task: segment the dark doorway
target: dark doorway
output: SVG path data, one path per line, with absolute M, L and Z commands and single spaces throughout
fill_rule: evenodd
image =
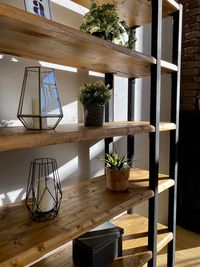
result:
M 185 111 L 180 113 L 180 132 L 179 155 L 179 163 L 178 186 L 178 195 L 177 218 L 177 223 L 182 226 L 192 231 L 200 234 L 200 112 L 193 112 L 195 111 L 187 112 Z

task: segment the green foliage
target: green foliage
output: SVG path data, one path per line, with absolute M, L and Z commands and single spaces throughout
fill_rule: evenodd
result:
M 108 102 L 111 96 L 109 89 L 109 85 L 106 86 L 103 81 L 98 81 L 94 83 L 87 83 L 80 87 L 80 91 L 78 95 L 78 100 L 84 105 L 106 105 Z
M 119 156 L 116 152 L 111 154 L 106 154 L 105 159 L 106 167 L 109 168 L 117 170 L 121 170 L 125 169 L 130 168 L 129 165 L 131 162 L 130 160 L 126 159 L 125 155 Z
M 80 30 L 83 32 L 89 33 L 103 39 L 118 43 L 119 45 L 128 46 L 134 43 L 135 40 L 127 40 L 125 44 L 124 45 L 120 39 L 120 35 L 126 31 L 129 36 L 130 32 L 129 28 L 127 25 L 124 21 L 120 22 L 119 19 L 116 6 L 112 3 L 103 4 L 102 6 L 97 6 L 94 2 L 91 6 L 91 7 L 89 12 L 85 14 L 82 25 L 80 26 Z

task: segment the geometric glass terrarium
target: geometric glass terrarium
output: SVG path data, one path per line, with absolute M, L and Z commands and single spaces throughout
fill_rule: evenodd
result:
M 60 206 L 62 197 L 61 184 L 59 178 L 57 163 L 55 159 L 49 158 L 41 158 L 33 160 L 30 164 L 29 175 L 25 202 L 31 218 L 37 221 L 41 221 L 53 219 L 57 216 Z
M 60 103 L 55 77 L 54 70 L 49 68 L 41 67 L 26 67 L 24 77 L 21 94 L 18 110 L 17 116 L 23 124 L 27 129 L 39 130 L 44 129 L 55 129 L 55 128 L 63 117 L 62 107 Z

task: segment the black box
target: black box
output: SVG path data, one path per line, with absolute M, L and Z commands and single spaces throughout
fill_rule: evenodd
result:
M 122 235 L 125 231 L 121 228 L 112 224 L 110 221 L 101 225 L 87 233 L 74 240 L 73 241 L 73 257 L 74 263 L 81 267 L 104 267 L 111 263 L 115 258 L 122 255 Z

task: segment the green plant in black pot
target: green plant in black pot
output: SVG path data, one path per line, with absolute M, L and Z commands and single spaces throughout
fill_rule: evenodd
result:
M 102 126 L 103 124 L 104 111 L 104 107 L 108 102 L 111 96 L 109 89 L 109 85 L 106 86 L 103 81 L 96 81 L 98 82 L 90 83 L 86 83 L 82 86 L 80 87 L 80 91 L 78 95 L 78 100 L 82 103 L 84 110 L 84 125 L 87 126 Z
M 82 25 L 80 26 L 80 30 L 83 32 L 89 33 L 96 36 L 106 40 L 109 40 L 113 42 L 122 46 L 131 46 L 135 41 L 135 39 L 131 39 L 129 38 L 130 32 L 130 30 L 127 24 L 123 21 L 120 22 L 116 7 L 117 6 L 112 3 L 103 4 L 102 6 L 97 6 L 94 2 L 91 6 L 91 7 L 89 12 L 85 14 Z

